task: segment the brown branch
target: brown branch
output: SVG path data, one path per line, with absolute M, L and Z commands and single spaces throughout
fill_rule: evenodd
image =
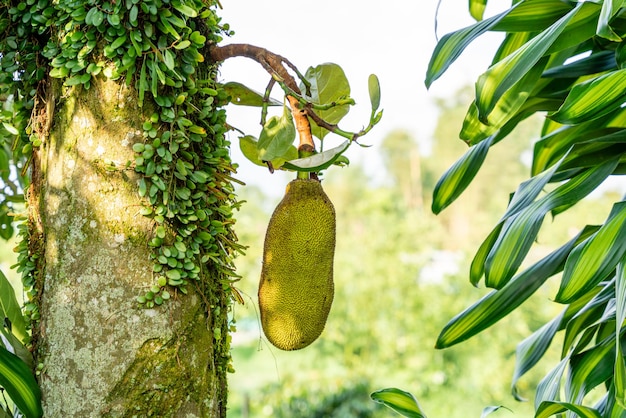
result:
M 286 65 L 291 68 L 296 68 L 288 60 L 281 56 L 263 48 L 247 44 L 230 44 L 223 46 L 212 45 L 209 49 L 211 59 L 215 62 L 220 62 L 232 57 L 244 57 L 252 59 L 262 65 L 265 70 L 274 77 L 285 83 L 287 87 L 297 94 L 302 94 L 295 80 L 284 66 Z M 291 95 L 287 96 L 299 136 L 299 144 L 298 151 L 305 153 L 310 153 L 314 151 L 315 147 L 312 136 L 310 124 L 307 115 L 307 110 L 301 107 L 297 98 Z

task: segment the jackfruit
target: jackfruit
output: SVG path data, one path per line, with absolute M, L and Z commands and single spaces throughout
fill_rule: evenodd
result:
M 297 179 L 290 182 L 287 186 L 285 195 L 274 211 L 268 226 L 264 243 L 263 262 L 258 295 L 262 328 L 267 339 L 276 347 L 283 350 L 297 350 L 307 346 L 317 339 L 324 329 L 334 296 L 333 269 L 336 229 L 335 211 L 332 203 L 323 190 L 319 181 L 311 179 Z

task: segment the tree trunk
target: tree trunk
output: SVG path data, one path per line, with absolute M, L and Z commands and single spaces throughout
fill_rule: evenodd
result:
M 30 192 L 31 246 L 37 251 L 42 270 L 39 287 L 41 320 L 35 329 L 34 336 L 46 417 L 139 417 L 150 416 L 225 417 L 227 342 L 214 335 L 227 335 L 227 317 L 200 286 L 188 286 L 188 294 L 175 294 L 161 306 L 147 309 L 136 302 L 154 283 L 149 243 L 154 233 L 154 222 L 140 214 L 142 203 L 137 190 L 138 176 L 125 162 L 134 160 L 133 143 L 144 141 L 141 126 L 151 113 L 137 107 L 136 93 L 120 82 L 93 80 L 89 90 L 78 87 L 53 95 L 56 109 L 48 140 L 36 154 L 33 167 L 33 184 Z M 224 294 L 216 294 L 214 300 L 225 301 Z

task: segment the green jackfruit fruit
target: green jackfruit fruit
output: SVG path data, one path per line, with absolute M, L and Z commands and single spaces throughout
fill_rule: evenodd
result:
M 330 310 L 334 295 L 333 268 L 336 228 L 335 211 L 331 201 L 323 190 L 319 181 L 310 179 L 296 179 L 289 183 L 284 197 L 275 210 L 270 220 L 265 238 L 262 269 L 258 294 L 262 327 L 267 339 L 278 348 L 284 350 L 296 350 L 306 347 L 319 337 L 323 330 Z

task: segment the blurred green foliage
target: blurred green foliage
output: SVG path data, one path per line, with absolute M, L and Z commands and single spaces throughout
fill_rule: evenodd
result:
M 413 393 L 432 417 L 456 417 L 479 416 L 485 405 L 504 405 L 520 416 L 532 416 L 532 403 L 516 403 L 509 391 L 516 344 L 554 315 L 560 307 L 550 302 L 555 289 L 542 290 L 508 317 L 464 344 L 440 351 L 433 349 L 436 338 L 447 321 L 484 294 L 486 290 L 473 288 L 466 278 L 473 251 L 496 222 L 508 203 L 502 197 L 513 191 L 529 170 L 520 157 L 531 147 L 532 131 L 537 132 L 538 120 L 527 121 L 505 147 L 495 146 L 487 158 L 501 163 L 486 164 L 479 176 L 491 177 L 491 181 L 475 181 L 461 199 L 437 217 L 430 212 L 430 196 L 440 174 L 466 150 L 455 132 L 461 122 L 471 95 L 460 92 L 455 99 L 441 103 L 441 118 L 435 133 L 431 155 L 425 156 L 410 133 L 399 131 L 390 133 L 375 147 L 380 155 L 385 174 L 383 182 L 374 181 L 369 167 L 355 165 L 342 169 L 329 170 L 322 184 L 337 210 L 337 246 L 335 260 L 335 299 L 326 328 L 319 340 L 305 350 L 285 353 L 274 349 L 261 338 L 256 297 L 265 229 L 270 215 L 281 196 L 269 197 L 258 188 L 247 186 L 237 192 L 246 202 L 238 215 L 238 233 L 241 243 L 249 246 L 247 254 L 236 261 L 242 280 L 237 286 L 245 296 L 246 304 L 235 308 L 238 332 L 233 337 L 233 356 L 236 373 L 230 377 L 229 417 L 391 417 L 394 413 L 372 402 L 367 394 L 382 387 L 401 387 Z M 610 199 L 599 199 L 592 202 L 582 202 L 578 211 L 564 216 L 587 216 L 586 222 L 601 221 L 606 214 L 604 205 L 610 209 Z M 559 355 L 557 350 L 520 382 L 521 395 L 531 396 L 537 382 Z M 540 238 L 539 253 L 530 258 L 535 259 L 548 252 L 568 231 L 555 221 Z

